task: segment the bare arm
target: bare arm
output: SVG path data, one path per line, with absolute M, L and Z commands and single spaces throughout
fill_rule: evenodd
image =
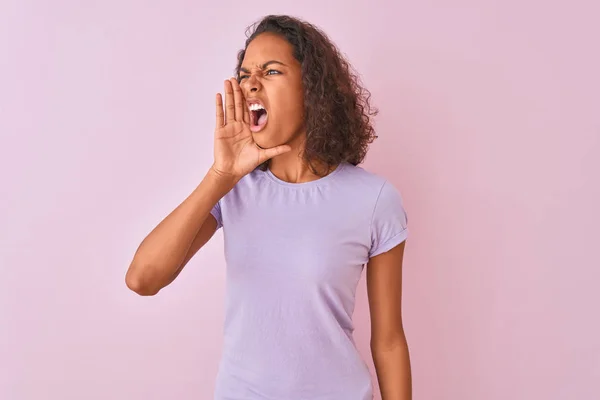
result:
M 402 286 L 402 267 L 405 242 L 403 242 L 389 251 L 371 258 L 367 267 L 367 286 L 371 318 L 371 350 L 382 397 L 383 400 L 412 400 L 412 383 L 409 351 L 403 327 L 401 308 Z
M 191 194 L 150 232 L 137 249 L 126 275 L 126 283 L 129 288 L 140 295 L 155 295 L 163 288 L 172 282 L 195 253 L 212 237 L 216 230 L 216 221 L 210 212 L 216 203 L 228 192 L 233 188 L 235 181 L 220 175 L 211 168 L 202 181 Z

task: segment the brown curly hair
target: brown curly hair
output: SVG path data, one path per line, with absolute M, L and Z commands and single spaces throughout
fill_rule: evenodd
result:
M 377 137 L 371 122 L 378 111 L 370 105 L 370 92 L 362 86 L 359 76 L 327 35 L 317 27 L 301 19 L 283 15 L 269 15 L 247 28 L 245 48 L 239 51 L 235 76 L 239 78 L 240 69 L 248 46 L 258 35 L 268 32 L 280 35 L 291 44 L 294 50 L 294 56 L 301 64 L 302 77 L 304 90 L 304 112 L 307 137 L 303 157 L 313 172 L 317 174 L 313 164 L 315 160 L 327 166 L 327 170 L 344 161 L 357 165 L 363 162 L 369 146 Z M 267 168 L 268 161 L 258 167 L 263 170 Z

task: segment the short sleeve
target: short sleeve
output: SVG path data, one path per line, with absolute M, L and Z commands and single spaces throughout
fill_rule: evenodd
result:
M 217 230 L 221 228 L 223 226 L 222 221 L 221 205 L 221 201 L 219 200 L 212 209 L 210 213 L 213 215 L 217 222 Z
M 399 191 L 392 185 L 386 181 L 381 188 L 374 210 L 371 225 L 371 248 L 369 252 L 369 257 L 373 257 L 380 254 L 388 251 L 404 241 L 408 235 L 408 229 L 407 225 L 408 221 L 407 214 L 404 207 L 402 198 Z

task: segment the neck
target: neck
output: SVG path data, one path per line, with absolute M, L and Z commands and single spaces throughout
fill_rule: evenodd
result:
M 292 151 L 280 155 L 271 159 L 269 163 L 269 170 L 279 179 L 292 183 L 301 183 L 308 182 L 319 179 L 328 174 L 335 168 L 335 166 L 328 170 L 326 165 L 315 161 L 311 164 L 321 175 L 314 173 L 302 156 L 304 149 L 305 138 L 300 137 L 299 140 L 295 140 L 291 143 L 286 143 L 292 147 Z

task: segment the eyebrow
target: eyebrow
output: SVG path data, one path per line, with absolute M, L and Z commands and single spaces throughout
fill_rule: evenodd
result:
M 284 66 L 286 66 L 286 64 L 276 60 L 271 60 L 264 63 L 264 64 L 260 66 L 260 69 L 266 69 L 269 65 L 274 64 L 278 64 Z M 251 72 L 247 69 L 243 67 L 240 67 L 240 72 L 249 73 Z

